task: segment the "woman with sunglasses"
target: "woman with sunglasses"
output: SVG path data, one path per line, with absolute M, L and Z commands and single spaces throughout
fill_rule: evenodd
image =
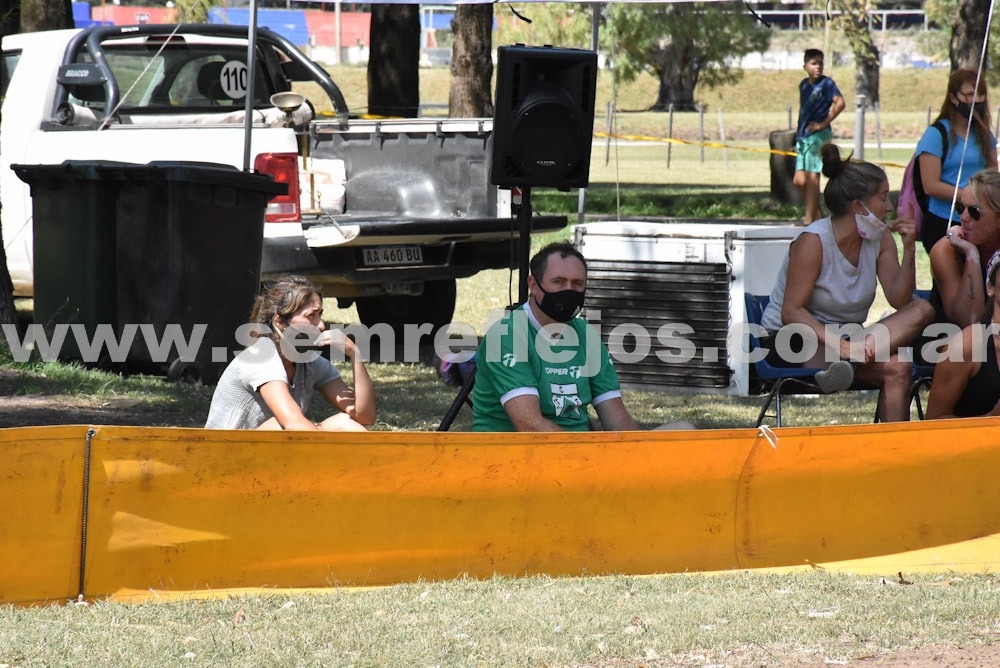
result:
M 928 210 L 922 217 L 921 240 L 927 253 L 944 236 L 950 224 L 958 222 L 958 211 L 952 213 L 952 201 L 957 186 L 959 197 L 973 174 L 983 169 L 997 167 L 996 139 L 991 130 L 991 120 L 985 78 L 980 79 L 977 86 L 977 71 L 959 68 L 949 78 L 946 96 L 935 124 L 927 128 L 916 147 L 920 170 L 920 182 L 928 198 Z
M 761 320 L 771 342 L 769 357 L 776 364 L 792 362 L 780 348 L 784 339 L 788 352 L 802 360 L 801 367 L 833 370 L 846 368 L 849 374 L 882 389 L 881 418 L 885 421 L 908 421 L 913 368 L 907 358 L 899 353 L 899 348 L 914 342 L 934 315 L 928 302 L 913 298 L 915 283 L 916 227 L 914 219 L 899 218 L 890 229 L 885 222 L 893 207 L 889 194 L 889 183 L 883 169 L 869 162 L 842 159 L 838 146 L 829 143 L 822 147 L 823 173 L 828 180 L 822 197 L 831 215 L 808 225 L 791 245 Z M 888 301 L 896 311 L 876 324 L 864 328 L 879 282 Z M 804 343 L 790 345 L 782 330 L 797 333 Z M 903 244 L 901 259 L 891 231 L 898 233 Z
M 927 419 L 1000 415 L 1000 367 L 998 361 L 1000 322 L 1000 287 L 997 280 L 1000 263 L 1000 251 L 991 255 L 987 267 L 985 285 L 992 313 L 988 325 L 976 323 L 966 327 L 949 341 L 941 360 L 936 364 L 926 414 Z
M 962 224 L 950 227 L 947 236 L 936 243 L 930 254 L 930 268 L 934 280 L 929 302 L 935 308 L 935 322 L 949 322 L 961 328 L 984 321 L 987 305 L 984 287 L 986 263 L 1000 247 L 1000 173 L 995 169 L 987 169 L 974 174 L 970 179 L 967 187 L 963 189 L 955 207 Z

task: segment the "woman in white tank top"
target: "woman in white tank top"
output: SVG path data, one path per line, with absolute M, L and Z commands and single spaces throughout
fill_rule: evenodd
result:
M 933 308 L 924 300 L 914 299 L 916 231 L 914 221 L 902 217 L 889 229 L 884 221 L 893 208 L 889 195 L 889 184 L 883 169 L 870 163 L 842 159 L 836 144 L 823 146 L 824 175 L 829 179 L 824 191 L 824 202 L 832 215 L 808 225 L 790 247 L 761 323 L 773 334 L 784 327 L 794 326 L 807 342 L 801 350 L 772 350 L 789 363 L 801 362 L 803 367 L 823 369 L 839 359 L 853 362 L 856 377 L 883 389 L 882 420 L 889 421 L 908 420 L 911 382 L 911 351 L 901 357 L 899 348 L 915 342 L 934 316 Z M 889 303 L 896 311 L 881 321 L 861 330 L 875 295 L 877 278 Z M 890 229 L 901 236 L 903 252 L 900 260 Z M 776 348 L 785 338 L 771 337 Z

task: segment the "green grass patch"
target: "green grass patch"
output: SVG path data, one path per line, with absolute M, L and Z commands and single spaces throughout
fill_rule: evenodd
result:
M 978 647 L 997 642 L 1000 593 L 995 576 L 906 576 L 911 585 L 894 585 L 895 575 L 862 577 L 815 572 L 790 575 L 736 572 L 716 575 L 620 576 L 577 578 L 524 577 L 408 584 L 364 590 L 331 589 L 324 595 L 257 594 L 207 601 L 127 605 L 105 602 L 32 608 L 0 607 L 0 663 L 15 666 L 378 666 L 387 668 L 421 666 L 513 668 L 527 666 L 733 666 L 846 665 L 903 651 Z
M 589 216 L 611 215 L 620 210 L 628 217 L 661 217 L 665 216 L 681 218 L 791 220 L 801 218 L 801 207 L 778 203 L 765 192 L 734 192 L 727 186 L 696 186 L 688 185 L 660 186 L 649 184 L 635 184 L 591 183 L 586 193 L 586 209 Z M 578 195 L 576 191 L 563 192 L 553 189 L 540 189 L 532 193 L 532 205 L 547 214 L 574 215 L 578 212 Z

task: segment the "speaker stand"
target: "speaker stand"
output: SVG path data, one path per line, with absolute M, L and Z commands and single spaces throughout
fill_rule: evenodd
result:
M 531 220 L 532 216 L 531 197 L 531 186 L 521 186 L 522 198 L 521 207 L 518 212 L 517 220 L 519 239 L 519 303 L 526 303 L 528 298 L 528 291 L 527 278 L 529 274 L 529 267 L 531 247 Z

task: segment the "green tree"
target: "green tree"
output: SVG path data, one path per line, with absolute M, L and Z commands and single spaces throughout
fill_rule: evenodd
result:
M 961 68 L 978 69 L 982 52 L 989 12 L 989 0 L 927 0 L 924 8 L 927 15 L 932 21 L 950 32 L 950 37 L 947 48 L 952 71 Z M 987 66 L 991 63 L 1000 63 L 1000 23 L 994 21 L 991 27 L 987 53 L 987 60 L 983 69 L 991 84 L 1000 83 L 1000 71 Z
M 209 10 L 212 5 L 211 0 L 175 0 L 176 14 L 176 21 L 179 23 L 207 23 Z
M 880 72 L 879 51 L 873 41 L 869 27 L 868 0 L 834 0 L 829 7 L 841 13 L 833 20 L 833 26 L 842 30 L 850 45 L 854 56 L 856 76 L 855 91 L 857 95 L 864 95 L 868 104 L 873 105 L 880 102 L 879 83 Z
M 600 5 L 581 3 L 517 3 L 510 5 L 497 5 L 498 22 L 497 43 L 504 44 L 549 45 L 566 48 L 591 48 L 590 39 L 592 20 L 592 11 Z
M 625 81 L 632 81 L 640 72 L 650 71 L 659 79 L 659 91 L 651 110 L 665 111 L 671 103 L 677 110 L 693 110 L 695 106 L 694 91 L 699 81 L 709 88 L 738 81 L 743 76 L 737 62 L 745 54 L 767 50 L 770 40 L 769 30 L 755 19 L 750 13 L 732 6 L 713 3 L 678 3 L 674 4 L 635 4 L 609 5 L 601 44 L 613 57 L 617 74 Z

